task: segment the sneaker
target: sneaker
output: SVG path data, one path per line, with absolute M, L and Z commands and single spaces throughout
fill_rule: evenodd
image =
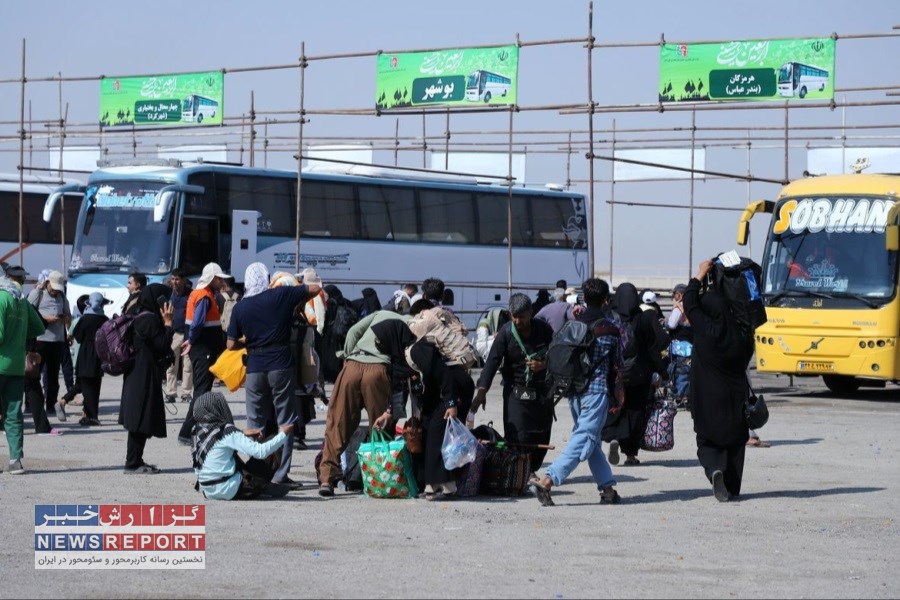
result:
M 22 464 L 22 459 L 18 459 L 14 461 L 10 461 L 9 466 L 9 473 L 15 475 L 20 474 L 24 474 L 25 470 Z
M 620 460 L 619 449 L 619 443 L 616 439 L 610 442 L 609 447 L 608 460 L 611 465 L 618 465 Z
M 730 497 L 724 482 L 724 472 L 716 470 L 712 475 L 712 485 L 715 498 L 721 502 L 725 502 L 729 501 Z
M 165 394 L 165 401 L 168 403 L 175 403 L 176 401 L 176 395 L 174 394 Z
M 68 419 L 65 412 L 64 404 L 59 400 L 55 405 L 55 413 L 60 422 L 64 422 Z
M 189 438 L 181 436 L 178 436 L 178 443 L 183 446 L 191 446 L 193 441 Z
M 319 484 L 318 492 L 320 496 L 325 497 L 334 497 L 334 486 L 330 484 L 326 483 Z
M 614 488 L 611 487 L 601 492 L 600 497 L 600 504 L 619 504 L 621 501 L 621 497 Z

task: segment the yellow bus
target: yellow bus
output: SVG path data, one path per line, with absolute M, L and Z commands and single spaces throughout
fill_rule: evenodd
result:
M 761 200 L 749 204 L 740 218 L 737 243 L 744 246 L 749 236 L 749 221 L 758 213 L 772 214 L 762 261 L 763 273 L 762 289 L 769 321 L 756 330 L 756 359 L 758 371 L 805 376 L 822 376 L 827 387 L 836 394 L 852 393 L 862 386 L 884 387 L 886 383 L 900 380 L 900 353 L 897 348 L 900 331 L 900 295 L 898 291 L 898 250 L 900 243 L 897 220 L 900 209 L 900 175 L 858 174 L 812 177 L 790 183 L 782 189 L 776 201 Z

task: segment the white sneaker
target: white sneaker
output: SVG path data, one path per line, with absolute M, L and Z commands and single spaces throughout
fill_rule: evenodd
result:
M 17 459 L 16 461 L 10 461 L 9 466 L 9 473 L 15 475 L 20 474 L 24 474 L 25 472 L 21 459 Z

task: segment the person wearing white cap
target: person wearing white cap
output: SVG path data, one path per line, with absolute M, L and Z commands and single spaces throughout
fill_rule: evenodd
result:
M 188 408 L 185 420 L 179 433 L 179 442 L 185 445 L 190 445 L 194 425 L 193 408 L 195 400 L 212 389 L 213 377 L 208 368 L 213 365 L 225 347 L 221 325 L 221 317 L 215 293 L 221 289 L 226 278 L 231 277 L 216 263 L 208 263 L 204 268 L 196 286 L 189 296 L 185 316 L 188 327 L 187 338 L 182 347 L 182 355 L 189 357 L 192 367 L 194 388 L 192 400 Z
M 47 372 L 47 381 L 46 396 L 43 395 L 40 379 L 26 381 L 26 394 L 30 403 L 46 402 L 46 412 L 55 411 L 59 421 L 66 421 L 65 409 L 58 403 L 60 370 L 63 353 L 68 351 L 67 342 L 67 328 L 72 318 L 69 306 L 65 296 L 65 278 L 59 271 L 50 271 L 45 281 L 29 293 L 28 300 L 36 309 L 46 324 L 46 331 L 38 337 L 35 349 L 41 356 L 43 364 Z M 52 433 L 53 430 L 42 431 L 46 428 L 40 425 L 37 433 Z M 33 415 L 36 407 L 32 406 Z

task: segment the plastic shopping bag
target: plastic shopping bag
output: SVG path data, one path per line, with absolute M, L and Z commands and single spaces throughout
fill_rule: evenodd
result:
M 475 460 L 477 451 L 477 440 L 467 428 L 456 418 L 447 419 L 447 423 L 441 449 L 444 466 L 447 470 L 455 469 L 470 463 Z
M 412 466 L 411 458 L 403 439 L 390 440 L 381 430 L 372 430 L 371 441 L 361 444 L 357 453 L 365 492 L 369 497 L 384 498 L 414 498 L 419 494 Z
M 238 350 L 227 350 L 223 351 L 214 364 L 209 367 L 209 372 L 222 381 L 231 392 L 238 390 L 244 383 L 246 378 L 246 368 L 244 364 L 244 358 L 247 352 L 245 348 Z

